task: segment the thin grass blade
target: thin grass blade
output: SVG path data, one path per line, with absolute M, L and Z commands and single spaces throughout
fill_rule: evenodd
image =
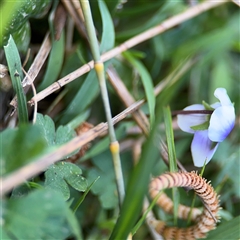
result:
M 15 43 L 11 35 L 8 41 L 8 43 L 4 48 L 9 69 L 13 87 L 17 95 L 18 103 L 18 112 L 19 122 L 22 123 L 27 123 L 28 121 L 28 117 L 27 104 L 26 97 L 23 90 L 21 81 L 23 80 L 23 75 L 20 57 Z
M 164 121 L 165 125 L 167 141 L 168 151 L 169 160 L 170 172 L 176 172 L 178 171 L 177 164 L 175 148 L 173 131 L 172 126 L 172 120 L 170 108 L 169 106 L 163 108 Z M 173 214 L 174 212 L 174 222 L 176 226 L 177 224 L 178 212 L 179 198 L 180 196 L 177 188 L 172 188 L 172 197 L 174 206 L 173 210 L 174 208 Z
M 150 126 L 152 127 L 154 122 L 155 116 L 155 107 L 156 101 L 154 93 L 154 88 L 151 77 L 144 65 L 139 61 L 132 56 L 129 52 L 124 52 L 123 54 L 125 57 L 137 70 L 138 71 L 142 81 L 146 95 L 146 97 L 149 109 L 150 119 Z

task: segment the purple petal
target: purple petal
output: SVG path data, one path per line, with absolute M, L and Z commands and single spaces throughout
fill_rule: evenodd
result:
M 220 102 L 215 102 L 217 103 L 211 104 L 211 107 L 215 109 L 222 106 Z
M 203 114 L 188 114 L 184 115 L 179 114 L 178 116 L 177 114 L 177 123 L 181 130 L 189 133 L 193 133 L 196 132 L 192 129 L 190 128 L 193 126 L 199 125 L 207 121 L 207 116 L 209 115 Z M 200 104 L 193 104 L 195 105 L 191 105 L 183 109 L 184 110 L 205 110 L 204 106 Z
M 202 167 L 206 160 L 206 164 L 209 162 L 217 149 L 218 146 L 218 142 L 212 149 L 213 142 L 208 138 L 208 130 L 204 130 L 202 131 L 197 131 L 194 135 L 194 137 L 191 145 L 191 149 L 194 165 L 197 167 Z
M 221 107 L 220 107 L 215 110 L 214 111 L 210 119 L 210 122 L 208 136 L 211 141 L 218 142 L 222 142 L 229 134 L 233 128 L 234 126 L 235 120 L 235 116 L 234 107 L 232 106 L 223 106 Z
M 214 93 L 214 96 L 219 99 L 220 102 L 222 106 L 232 106 L 232 104 L 225 88 L 217 88 Z

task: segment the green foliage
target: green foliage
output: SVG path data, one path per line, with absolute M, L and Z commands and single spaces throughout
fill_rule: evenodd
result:
M 115 180 L 114 171 L 110 154 L 105 152 L 105 153 L 100 154 L 95 158 L 93 158 L 93 162 L 95 166 L 88 171 L 88 175 L 87 178 L 88 178 L 90 182 L 92 182 L 99 177 L 100 177 L 96 183 L 92 186 L 91 191 L 96 195 L 98 195 L 100 201 L 103 208 L 107 209 L 111 209 L 116 207 L 118 205 L 117 190 Z
M 4 48 L 9 69 L 13 87 L 17 95 L 18 105 L 18 115 L 20 123 L 27 123 L 28 121 L 28 115 L 25 94 L 22 87 L 21 82 L 23 79 L 23 74 L 21 66 L 21 62 L 18 50 L 12 37 L 11 35 L 8 42 L 8 44 Z
M 60 162 L 55 164 L 54 164 L 48 168 L 48 169 L 45 173 L 45 185 L 47 189 L 50 189 L 58 191 L 62 193 L 64 197 L 65 200 L 68 200 L 70 196 L 70 191 L 68 185 L 68 184 L 72 187 L 78 191 L 85 191 L 87 188 L 87 181 L 82 175 L 82 170 L 77 166 L 71 163 L 65 162 Z
M 99 93 L 99 89 L 97 80 L 96 75 L 94 71 L 91 71 L 87 76 L 83 84 L 80 89 L 71 102 L 66 108 L 62 117 L 61 118 L 60 123 L 65 124 L 71 119 L 75 117 L 79 114 L 86 110 L 86 107 L 90 105 L 97 96 Z
M 169 165 L 170 172 L 176 172 L 178 171 L 176 155 L 174 140 L 174 136 L 173 132 L 172 125 L 171 111 L 169 105 L 168 107 L 164 107 L 163 111 L 165 128 L 166 130 L 166 137 L 168 149 L 168 153 Z M 180 196 L 178 191 L 177 188 L 173 188 L 172 191 L 172 197 L 174 205 L 173 207 L 174 219 L 174 224 L 177 225 L 178 213 L 178 205 L 180 200 Z
M 64 31 L 61 35 L 60 39 L 58 41 L 54 41 L 53 44 L 49 59 L 47 69 L 44 77 L 39 87 L 39 91 L 42 90 L 57 80 L 57 78 L 62 68 L 63 61 L 64 57 L 64 52 L 65 36 Z
M 100 1 L 98 0 L 99 7 L 101 15 L 102 21 L 102 37 L 100 47 L 101 54 L 109 50 L 114 47 L 115 36 L 114 25 L 111 17 L 107 7 L 104 1 Z
M 55 125 L 53 121 L 50 117 L 46 115 L 44 116 L 41 114 L 37 114 L 37 118 L 36 125 L 40 127 L 40 134 L 45 138 L 47 142 L 49 147 L 57 145 L 61 145 L 67 142 L 73 138 L 76 134 L 74 130 L 69 126 L 59 126 L 55 132 Z
M 239 136 L 240 92 L 239 69 L 240 56 L 239 45 L 239 10 L 237 5 L 231 2 L 207 11 L 184 22 L 179 22 L 175 27 L 133 47 L 113 58 L 104 65 L 106 69 L 111 65 L 115 69 L 131 95 L 137 100 L 146 98 L 146 103 L 141 109 L 150 120 L 151 130 L 149 137 L 143 136 L 131 114 L 127 116 L 116 125 L 115 132 L 120 145 L 122 166 L 126 193 L 123 205 L 119 208 L 117 188 L 107 135 L 97 135 L 92 141 L 87 134 L 81 133 L 68 149 L 75 151 L 67 156 L 58 156 L 57 162 L 42 170 L 40 174 L 36 175 L 17 186 L 1 199 L 1 239 L 126 239 L 131 231 L 134 235 L 134 239 L 152 239 L 149 229 L 143 224 L 147 215 L 142 214 L 142 202 L 148 191 L 149 178 L 167 171 L 176 170 L 176 157 L 188 171 L 197 169 L 193 166 L 190 148 L 192 136 L 178 129 L 175 116 L 171 116 L 167 106 L 173 110 L 180 110 L 189 105 L 200 103 L 203 99 L 211 104 L 217 101 L 213 93 L 217 87 L 225 87 L 234 105 L 236 113 L 236 123 L 234 129 L 225 141 L 220 144 L 213 158 L 205 167 L 204 176 L 212 185 L 221 197 L 221 220 L 215 230 L 210 232 L 207 239 L 239 239 L 239 201 L 240 197 L 239 184 Z M 25 97 L 21 85 L 22 76 L 21 63 L 26 57 L 25 51 L 29 46 L 31 50 L 25 69 L 29 69 L 39 49 L 40 43 L 48 31 L 53 35 L 58 19 L 52 19 L 62 1 L 29 0 L 11 2 L 4 0 L 0 2 L 0 14 L 2 21 L 0 25 L 0 46 L 8 44 L 5 49 L 7 60 L 1 58 L 1 64 L 8 65 L 14 89 L 18 95 L 19 117 L 21 124 L 15 124 L 15 116 L 8 116 L 12 109 L 8 107 L 12 97 L 12 92 L 0 92 L 0 151 L 1 181 L 6 179 L 24 166 L 35 164 L 47 154 L 57 153 L 77 136 L 75 130 L 84 121 L 97 125 L 106 120 L 96 74 L 94 69 L 39 102 L 36 124 L 27 123 L 33 118 L 33 108 L 28 107 L 29 117 L 26 111 L 26 99 L 30 100 L 33 94 L 30 90 Z M 121 50 L 125 48 L 124 41 L 190 8 L 189 1 L 134 1 L 90 1 L 93 19 L 101 54 L 110 50 L 119 45 Z M 79 68 L 93 58 L 84 32 L 79 34 L 77 27 L 71 32 L 72 21 L 66 21 L 60 41 L 52 41 L 52 49 L 48 58 L 40 70 L 34 83 L 38 92 L 45 89 L 54 82 Z M 109 80 L 107 84 L 113 117 L 126 109 Z M 170 168 L 164 164 L 159 153 L 160 138 L 169 144 Z M 181 203 L 191 205 L 194 196 L 191 192 L 187 193 L 182 189 L 178 189 Z M 154 213 L 169 224 L 174 225 L 174 219 L 164 214 L 156 206 Z M 74 161 L 71 157 L 78 152 L 79 140 L 87 142 Z M 154 86 L 160 86 L 161 91 L 156 99 L 154 93 Z M 201 207 L 201 201 L 196 198 L 195 205 Z M 73 18 L 65 7 L 68 19 Z M 179 219 L 177 225 L 186 226 Z M 173 197 L 175 207 L 178 200 Z M 205 125 L 195 127 L 205 129 Z M 66 158 L 74 162 L 62 161 Z M 208 104 L 205 109 L 212 109 Z M 43 19 L 32 19 L 47 16 Z
M 64 200 L 62 194 L 51 190 L 46 189 L 42 190 L 37 190 L 24 197 L 20 198 L 11 199 L 8 201 L 1 202 L 1 206 L 5 208 L 1 216 L 4 223 L 1 225 L 3 236 L 2 234 L 3 239 L 40 239 L 65 239 L 70 236 L 74 236 L 78 239 L 80 239 L 80 233 L 77 225 L 77 221 L 75 217 Z
M 141 63 L 141 62 L 134 58 L 129 52 L 125 52 L 124 55 L 126 58 L 133 66 L 139 73 L 140 77 L 141 75 L 141 80 L 143 84 L 145 90 L 149 111 L 150 116 L 150 120 L 151 126 L 154 124 L 155 114 L 155 103 L 154 88 L 151 77 L 146 68 Z
M 7 129 L 0 133 L 1 145 L 0 143 L 1 155 L 0 159 L 1 163 L 1 175 L 4 175 L 10 172 L 15 170 L 31 161 L 35 158 L 41 155 L 46 152 L 47 148 L 47 142 L 43 135 L 39 134 L 41 130 L 38 126 L 34 125 L 21 125 L 17 128 L 13 129 Z
M 3 1 L 4 8 L 0 10 L 1 17 L 3 13 L 3 20 L 6 14 L 6 13 L 11 16 L 11 20 L 7 15 L 4 25 L 1 25 L 0 33 L 3 33 L 3 40 L 1 36 L 0 47 L 6 44 L 11 33 L 14 37 L 14 39 L 21 50 L 26 51 L 29 44 L 25 44 L 30 42 L 30 32 L 28 20 L 30 17 L 39 18 L 45 15 L 51 5 L 51 1 L 47 0 L 33 0 L 31 1 L 25 0 L 20 2 L 13 2 Z M 11 11 L 13 13 L 10 15 Z
M 222 224 L 216 229 L 209 233 L 208 238 L 207 236 L 206 240 L 225 239 L 238 239 L 240 235 L 240 230 L 239 226 L 240 220 L 240 216 L 237 217 L 227 222 L 225 222 Z

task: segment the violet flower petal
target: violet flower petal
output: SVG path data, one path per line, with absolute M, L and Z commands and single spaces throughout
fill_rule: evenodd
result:
M 177 117 L 177 123 L 181 130 L 189 133 L 193 133 L 196 132 L 192 129 L 190 128 L 193 126 L 199 125 L 207 121 L 207 115 L 205 114 L 189 114 L 183 115 L 185 114 L 178 114 Z M 195 105 L 191 105 L 183 109 L 184 110 L 205 110 L 204 106 L 200 104 L 193 104 Z
M 230 133 L 234 126 L 235 120 L 235 116 L 234 107 L 232 106 L 223 106 L 221 107 L 220 107 L 215 110 L 214 111 L 210 119 L 210 122 L 208 136 L 211 141 L 216 142 L 222 142 L 229 134 Z
M 205 160 L 207 165 L 208 161 L 209 162 L 217 149 L 217 148 L 219 144 L 218 142 L 212 149 L 212 145 L 213 143 L 208 137 L 208 130 L 205 130 L 201 131 L 197 131 L 194 135 L 193 142 L 192 140 L 191 148 L 192 156 L 194 164 L 196 167 L 200 167 L 204 166 Z
M 214 96 L 219 99 L 220 102 L 222 106 L 232 106 L 231 100 L 230 99 L 225 88 L 217 88 L 214 92 Z

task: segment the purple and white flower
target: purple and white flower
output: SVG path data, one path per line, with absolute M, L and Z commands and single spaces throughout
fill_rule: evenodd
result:
M 222 88 L 217 88 L 214 93 L 214 96 L 219 99 L 220 102 L 215 103 L 211 105 L 212 111 L 213 111 L 211 115 L 207 114 L 180 114 L 177 116 L 180 129 L 186 132 L 194 134 L 194 137 L 191 146 L 191 151 L 193 159 L 194 165 L 197 167 L 201 167 L 209 162 L 213 156 L 220 142 L 222 142 L 229 134 L 234 127 L 235 119 L 235 112 L 234 107 L 227 93 L 226 89 Z M 195 104 L 182 109 L 185 111 L 190 111 L 207 110 L 204 105 L 200 104 Z

